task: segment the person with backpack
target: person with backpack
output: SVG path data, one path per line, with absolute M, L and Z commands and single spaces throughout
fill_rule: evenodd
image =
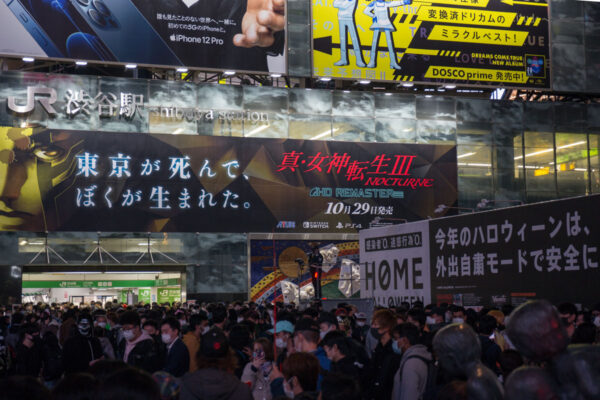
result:
M 394 382 L 392 396 L 392 400 L 411 400 L 422 399 L 427 400 L 435 397 L 434 391 L 436 382 L 435 373 L 435 367 L 433 363 L 432 357 L 426 346 L 419 344 L 420 335 L 419 328 L 411 323 L 404 323 L 395 327 L 392 333 L 393 339 L 393 348 L 395 353 L 401 355 L 400 365 L 394 377 Z

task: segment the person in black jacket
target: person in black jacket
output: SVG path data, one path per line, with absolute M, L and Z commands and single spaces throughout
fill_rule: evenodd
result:
M 353 339 L 344 336 L 344 334 L 338 331 L 334 331 L 327 334 L 321 343 L 328 357 L 332 362 L 330 372 L 342 374 L 352 378 L 358 382 L 362 376 L 364 364 L 358 362 L 353 350 Z
M 162 365 L 162 360 L 160 356 L 160 352 L 156 343 L 140 326 L 141 321 L 139 315 L 133 311 L 127 311 L 122 314 L 120 321 L 122 328 L 123 339 L 119 344 L 119 354 L 123 354 L 123 361 L 130 365 L 144 370 L 150 373 L 158 371 Z
M 48 325 L 42 339 L 42 351 L 43 367 L 42 374 L 46 387 L 51 388 L 56 384 L 61 377 L 63 372 L 63 357 L 57 336 L 59 325 L 56 321 L 51 321 Z
M 187 347 L 180 338 L 180 322 L 176 319 L 171 317 L 162 321 L 161 325 L 162 341 L 167 346 L 167 353 L 165 365 L 162 370 L 171 374 L 176 377 L 182 377 L 189 369 L 190 360 Z
M 372 355 L 371 361 L 369 366 L 366 370 L 365 381 L 365 389 L 368 399 L 390 399 L 392 394 L 395 374 L 400 364 L 401 356 L 394 351 L 391 333 L 397 322 L 396 317 L 392 311 L 385 309 L 376 312 L 372 319 L 372 328 L 377 330 L 380 337 L 377 345 Z
M 65 343 L 63 350 L 63 360 L 65 373 L 85 372 L 93 362 L 102 358 L 103 354 L 102 347 L 98 338 L 93 337 L 92 318 L 90 314 L 81 314 L 78 319 L 77 330 Z
M 500 370 L 498 366 L 499 359 L 502 352 L 501 348 L 490 338 L 497 326 L 497 321 L 492 315 L 483 315 L 478 322 L 479 339 L 481 344 L 482 353 L 481 351 L 481 360 L 483 364 L 493 371 L 496 375 L 500 375 Z
M 38 378 L 42 367 L 42 356 L 39 335 L 39 328 L 34 324 L 22 324 L 20 331 L 20 339 L 16 347 L 16 373 L 19 375 L 26 375 Z

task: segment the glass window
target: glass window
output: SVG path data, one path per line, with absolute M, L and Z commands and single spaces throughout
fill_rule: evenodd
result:
M 456 108 L 454 98 L 439 97 L 439 96 L 432 97 L 418 96 L 416 102 L 417 119 L 455 120 L 456 116 Z
M 403 94 L 381 93 L 375 93 L 375 117 L 392 118 L 415 118 L 415 110 L 416 106 L 415 101 L 415 96 Z
M 325 114 L 330 115 L 332 106 L 332 92 L 328 90 L 300 89 L 291 89 L 289 92 L 289 113 L 306 114 Z
M 456 142 L 456 121 L 428 120 L 417 120 L 417 143 L 442 144 L 448 144 L 448 142 Z
M 416 125 L 417 121 L 413 119 L 402 119 L 378 118 L 376 121 L 376 128 L 375 133 L 376 141 L 380 142 L 401 143 L 416 143 Z
M 269 118 L 267 122 L 261 121 L 254 122 L 244 121 L 244 136 L 247 137 L 280 138 L 288 138 L 288 119 L 286 114 L 272 113 L 268 113 Z
M 459 145 L 457 147 L 457 160 L 459 168 L 462 167 L 476 167 L 491 168 L 492 166 L 491 147 L 484 145 Z
M 492 102 L 486 99 L 484 99 L 456 98 L 456 116 L 458 121 L 473 121 L 490 122 L 492 117 Z
M 589 134 L 589 145 L 590 149 L 589 152 L 591 175 L 591 189 L 594 194 L 600 192 L 600 157 L 599 153 L 600 147 L 600 134 Z
M 343 91 L 335 91 L 333 94 L 333 109 L 332 111 L 333 115 L 361 117 L 372 117 L 374 113 L 374 97 L 372 93 L 366 92 L 354 92 L 346 93 Z
M 457 143 L 462 144 L 468 144 L 472 143 L 475 144 L 479 143 L 486 144 L 492 144 L 492 133 L 490 129 L 490 124 L 483 122 L 465 122 L 459 121 L 457 124 Z
M 282 113 L 288 113 L 288 93 L 287 89 L 279 88 L 271 88 L 262 86 L 258 87 L 250 86 L 243 86 L 244 104 L 244 109 L 249 110 L 261 110 Z
M 331 131 L 332 130 L 331 123 L 331 117 L 327 116 L 304 115 L 300 114 L 290 114 L 289 119 L 289 138 L 298 139 L 328 140 L 332 138 Z
M 584 134 L 562 133 L 556 133 L 556 165 L 558 189 L 559 193 L 580 194 L 587 194 L 589 175 L 588 176 L 587 136 Z
M 356 142 L 361 141 L 375 141 L 375 120 L 371 118 L 334 117 L 331 131 L 334 140 L 343 141 L 352 141 Z

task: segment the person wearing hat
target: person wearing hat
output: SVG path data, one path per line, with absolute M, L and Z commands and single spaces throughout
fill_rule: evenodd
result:
M 229 399 L 236 400 L 252 400 L 252 395 L 249 387 L 241 382 L 234 374 L 237 365 L 237 360 L 224 333 L 219 329 L 212 329 L 203 336 L 197 357 L 198 371 L 186 375 L 182 378 L 180 400 L 218 399 L 223 400 Z
M 356 340 L 360 343 L 364 345 L 366 340 L 367 335 L 369 331 L 370 327 L 367 323 L 367 315 L 363 312 L 359 312 L 354 315 L 355 321 L 352 331 L 352 338 Z
M 321 299 L 322 295 L 321 290 L 321 279 L 322 271 L 323 257 L 320 252 L 318 243 L 311 243 L 311 253 L 308 254 L 308 261 L 312 284 L 314 289 L 315 297 L 317 299 Z
M 277 352 L 276 357 L 276 363 L 279 368 L 283 362 L 287 357 L 288 353 L 292 352 L 294 348 L 293 337 L 294 329 L 294 325 L 290 321 L 284 320 L 279 320 L 276 325 L 275 328 L 267 330 L 266 333 L 274 336 L 274 341 Z
M 77 323 L 77 330 L 65 343 L 63 350 L 64 369 L 66 373 L 85 372 L 92 363 L 97 360 L 103 358 L 103 351 L 99 339 L 93 336 L 93 321 L 91 315 L 87 314 L 80 314 Z
M 26 323 L 21 326 L 19 332 L 19 342 L 16 347 L 16 373 L 19 375 L 24 375 L 38 377 L 42 368 L 42 358 L 39 334 L 40 334 L 39 328 L 36 324 Z
M 63 373 L 63 353 L 58 340 L 57 335 L 60 325 L 56 320 L 52 319 L 48 324 L 42 336 L 42 353 L 43 365 L 42 376 L 46 387 L 50 388 L 54 387 L 61 377 Z

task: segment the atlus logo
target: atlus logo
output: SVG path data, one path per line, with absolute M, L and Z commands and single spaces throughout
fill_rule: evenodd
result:
M 279 228 L 288 229 L 292 229 L 296 228 L 296 224 L 295 221 L 279 221 L 276 227 Z

